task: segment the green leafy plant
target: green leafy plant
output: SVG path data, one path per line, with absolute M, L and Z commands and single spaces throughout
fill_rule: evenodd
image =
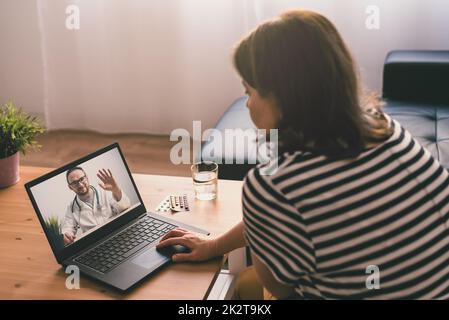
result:
M 58 217 L 56 216 L 52 216 L 50 217 L 49 217 L 44 220 L 45 226 L 48 232 L 48 236 L 50 241 L 53 245 L 55 249 L 55 250 L 60 251 L 63 247 L 64 249 L 64 243 L 63 236 L 61 233 L 61 224 Z
M 61 226 L 59 220 L 57 216 L 53 216 L 46 219 L 45 220 L 45 224 L 47 229 L 53 233 L 54 235 L 58 235 L 61 234 Z
M 19 108 L 15 106 L 12 102 L 9 102 L 0 107 L 0 158 L 5 158 L 15 154 L 15 153 L 19 151 L 25 154 L 26 149 L 30 147 L 36 150 L 41 147 L 35 140 L 36 135 L 41 134 L 45 132 L 45 128 L 38 119 L 27 114 Z

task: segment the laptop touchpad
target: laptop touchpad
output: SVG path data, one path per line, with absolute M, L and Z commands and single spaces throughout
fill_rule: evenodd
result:
M 156 267 L 165 262 L 171 259 L 168 257 L 158 252 L 155 247 L 153 247 L 141 254 L 132 260 L 131 261 L 131 262 L 140 266 L 144 268 L 146 268 L 150 269 Z

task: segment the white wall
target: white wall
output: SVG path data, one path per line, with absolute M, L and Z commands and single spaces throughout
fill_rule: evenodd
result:
M 107 132 L 141 132 L 165 134 L 176 128 L 191 128 L 193 120 L 203 120 L 203 129 L 212 126 L 230 103 L 242 93 L 240 82 L 233 69 L 231 61 L 232 46 L 245 34 L 263 20 L 270 18 L 289 8 L 309 8 L 323 13 L 335 23 L 353 51 L 361 69 L 366 86 L 375 90 L 381 90 L 382 65 L 387 51 L 395 49 L 449 49 L 449 0 L 195 0 L 0 0 L 0 103 L 12 99 L 30 112 L 44 114 L 49 128 L 84 128 Z M 78 4 L 81 14 L 81 28 L 75 32 L 65 29 L 65 9 L 68 4 Z M 365 9 L 367 5 L 379 5 L 381 12 L 381 30 L 366 30 L 365 25 Z

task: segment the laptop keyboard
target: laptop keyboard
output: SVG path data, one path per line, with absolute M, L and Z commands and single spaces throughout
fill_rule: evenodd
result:
M 146 216 L 134 224 L 106 241 L 83 254 L 74 259 L 79 263 L 85 265 L 102 273 L 107 272 L 147 245 L 157 240 L 167 233 L 171 230 L 176 228 L 177 226 Z

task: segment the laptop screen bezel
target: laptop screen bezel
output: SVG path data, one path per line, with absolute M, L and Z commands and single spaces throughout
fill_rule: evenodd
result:
M 42 227 L 56 259 L 61 264 L 67 259 L 78 253 L 99 240 L 107 236 L 119 228 L 147 212 L 143 201 L 122 152 L 118 143 L 114 143 L 65 165 L 25 184 L 25 188 Z M 38 206 L 31 189 L 35 186 L 60 174 L 65 172 L 71 168 L 77 166 L 116 148 L 118 150 L 139 200 L 141 204 L 128 212 L 107 223 L 96 230 L 63 249 L 59 252 L 56 251 L 55 245 L 51 240 L 42 214 Z

